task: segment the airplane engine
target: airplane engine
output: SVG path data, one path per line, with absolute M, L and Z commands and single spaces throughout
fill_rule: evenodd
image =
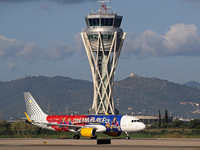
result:
M 82 128 L 80 132 L 82 136 L 89 137 L 95 137 L 96 135 L 96 129 L 92 128 Z
M 121 132 L 106 132 L 107 135 L 112 136 L 114 137 L 122 135 L 121 134 Z

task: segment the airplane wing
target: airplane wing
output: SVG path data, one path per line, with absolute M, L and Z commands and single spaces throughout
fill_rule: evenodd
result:
M 27 119 L 30 123 L 33 122 L 31 123 L 42 124 L 48 126 L 55 126 L 64 127 L 68 127 L 68 129 L 71 129 L 76 131 L 80 129 L 81 128 L 90 128 L 88 127 L 92 128 L 91 127 L 97 130 L 99 130 L 97 129 L 99 128 L 94 125 L 90 126 L 92 125 L 73 125 L 65 124 L 51 123 L 37 122 L 36 122 L 33 120 L 31 120 L 27 113 L 25 111 L 26 119 L 27 117 L 26 121 Z M 80 122 L 83 123 L 85 122 Z
M 90 127 L 91 129 L 91 127 L 95 129 L 96 129 L 98 128 L 94 126 L 96 125 L 93 126 L 89 125 L 91 126 L 83 125 L 72 125 L 64 124 L 50 123 L 41 123 L 48 126 L 55 126 L 64 127 L 68 127 L 68 129 L 79 130 L 81 128 L 85 128 Z
M 65 124 L 51 123 L 42 123 L 48 126 L 54 126 L 67 127 L 71 127 L 82 128 L 84 126 L 78 125 L 73 125 Z
M 27 118 L 24 117 L 20 118 L 16 118 L 10 117 L 9 119 L 13 121 L 22 121 L 28 123 L 30 123 Z

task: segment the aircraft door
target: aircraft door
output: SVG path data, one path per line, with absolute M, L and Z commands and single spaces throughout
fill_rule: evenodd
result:
M 122 118 L 122 126 L 125 127 L 126 125 L 126 120 L 124 116 Z

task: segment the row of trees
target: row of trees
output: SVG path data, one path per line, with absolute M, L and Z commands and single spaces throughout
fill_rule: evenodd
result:
M 161 119 L 161 115 L 160 110 L 158 110 L 159 114 L 159 120 L 158 124 L 156 124 L 151 128 L 181 128 L 196 129 L 200 129 L 200 119 L 196 119 L 192 120 L 188 123 L 186 123 L 180 120 L 173 121 L 169 123 L 168 118 L 168 113 L 166 109 L 165 112 L 164 122 L 162 123 Z
M 20 121 L 12 123 L 8 123 L 8 122 L 4 120 L 0 120 L 0 134 L 1 136 L 6 135 L 26 136 L 39 135 L 52 135 L 59 134 L 59 132 L 56 132 L 48 130 L 42 129 L 38 127 L 31 125 L 31 124 Z M 193 120 L 192 120 L 188 123 L 184 123 L 184 122 L 179 120 L 177 121 L 173 121 L 169 123 L 165 122 L 166 123 L 161 123 L 160 127 L 159 126 L 159 124 L 155 124 L 152 128 L 182 128 L 196 129 L 200 130 L 200 119 L 195 119 Z M 167 117 L 166 120 L 167 122 Z

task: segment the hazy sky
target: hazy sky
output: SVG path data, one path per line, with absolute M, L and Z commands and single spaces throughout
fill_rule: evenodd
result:
M 86 26 L 84 18 L 90 11 L 99 9 L 99 3 L 95 0 L 0 0 L 0 81 L 8 81 L 18 79 L 26 75 L 61 76 L 67 76 L 75 79 L 92 80 L 90 68 L 80 34 Z M 195 81 L 200 82 L 200 39 L 199 35 L 200 23 L 200 0 L 111 0 L 112 11 L 117 11 L 119 14 L 124 16 L 122 24 L 123 31 L 127 33 L 116 71 L 115 80 L 120 80 L 126 78 L 133 72 L 144 77 L 154 77 L 178 83 L 184 83 L 190 81 Z

